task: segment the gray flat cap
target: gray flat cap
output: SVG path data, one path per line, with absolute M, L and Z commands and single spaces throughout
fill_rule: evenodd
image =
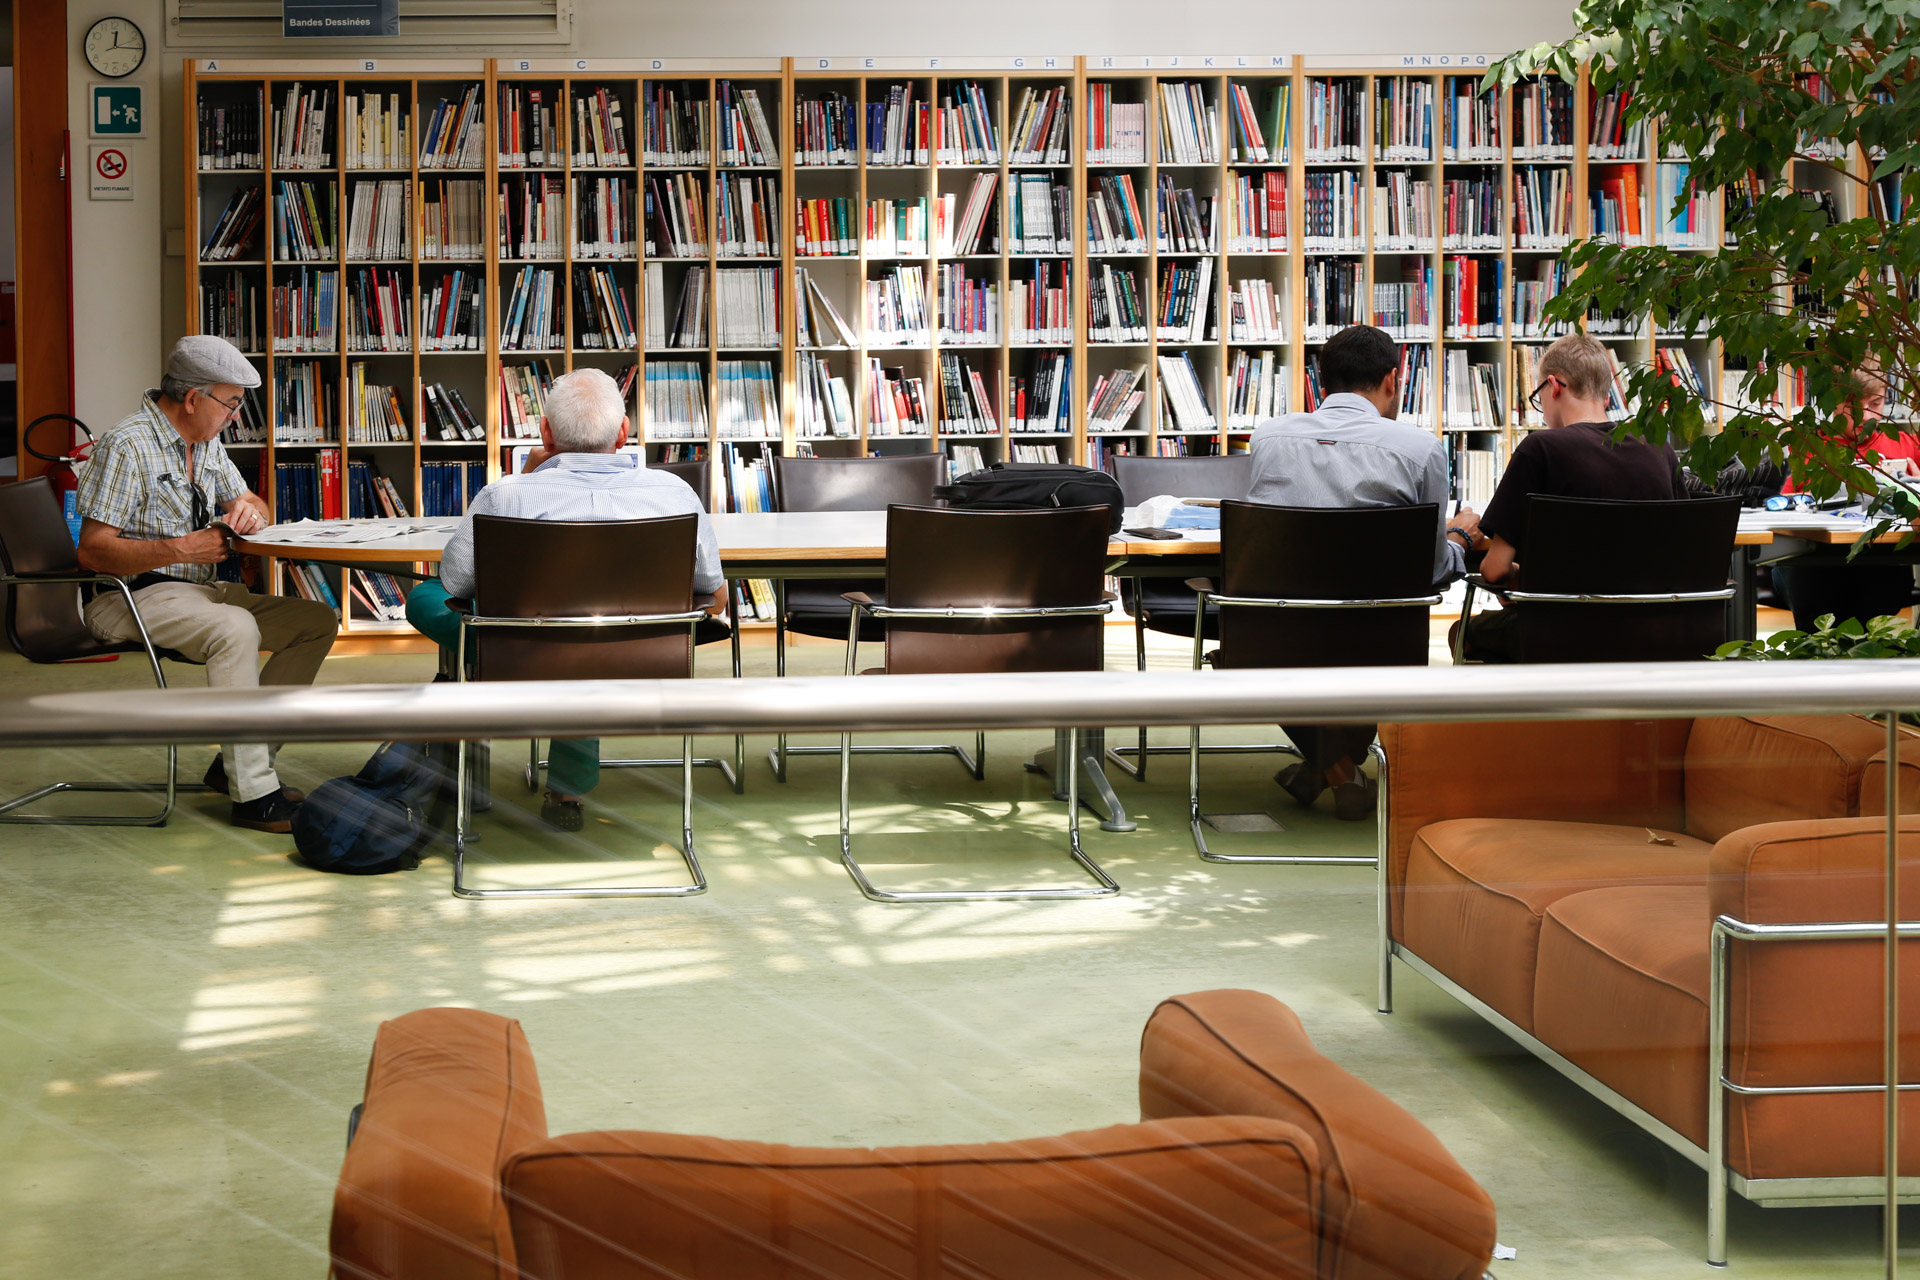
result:
M 189 335 L 178 339 L 167 358 L 165 376 L 193 386 L 227 384 L 247 388 L 259 387 L 261 376 L 236 347 L 222 338 L 208 335 Z

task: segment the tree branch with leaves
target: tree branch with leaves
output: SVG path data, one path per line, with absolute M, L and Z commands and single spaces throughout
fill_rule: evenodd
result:
M 1486 90 L 1547 72 L 1572 82 L 1587 63 L 1594 90 L 1627 89 L 1626 121 L 1653 120 L 1662 142 L 1688 155 L 1692 190 L 1711 191 L 1757 180 L 1754 198 L 1717 254 L 1585 240 L 1562 252 L 1569 283 L 1546 307 L 1548 319 L 1575 323 L 1591 312 L 1651 318 L 1657 333 L 1718 342 L 1725 376 L 1718 395 L 1684 386 L 1649 364 L 1628 367 L 1625 433 L 1676 446 L 1695 475 L 1711 478 L 1731 463 L 1783 465 L 1797 486 L 1823 499 L 1848 494 L 1868 501 L 1884 526 L 1910 521 L 1920 510 L 1911 491 L 1882 484 L 1881 458 L 1841 430 L 1861 396 L 1863 375 L 1903 390 L 1920 386 L 1920 326 L 1914 314 L 1916 274 L 1920 274 L 1920 216 L 1904 217 L 1920 186 L 1920 0 L 1580 0 L 1573 13 L 1577 36 L 1517 52 L 1493 65 L 1482 84 Z M 1795 165 L 1821 165 L 1852 187 L 1864 214 L 1835 221 L 1817 195 L 1794 188 Z M 1789 368 L 1804 380 L 1805 405 L 1785 407 L 1775 397 Z M 1900 183 L 1894 208 L 1869 198 L 1875 183 L 1892 176 Z M 1879 428 L 1891 436 L 1920 434 L 1920 424 L 1889 420 Z M 1670 214 L 1683 212 L 1690 194 L 1683 190 Z

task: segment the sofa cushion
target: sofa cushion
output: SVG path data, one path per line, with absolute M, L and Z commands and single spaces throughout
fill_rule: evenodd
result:
M 1533 983 L 1541 918 L 1548 906 L 1562 897 L 1596 888 L 1640 884 L 1704 885 L 1710 845 L 1686 835 L 1656 828 L 1518 819 L 1459 819 L 1431 824 L 1415 834 L 1406 872 L 1403 917 L 1395 936 L 1410 950 L 1524 1029 L 1532 1030 L 1534 1007 Z
M 1684 885 L 1644 885 L 1595 889 L 1560 898 L 1548 907 L 1541 927 L 1532 1025 L 1537 1038 L 1700 1146 L 1706 1142 L 1709 923 L 1707 886 L 1703 882 Z
M 368 1070 L 363 1113 L 348 1150 L 336 1189 L 330 1239 L 334 1274 L 342 1280 L 401 1280 L 429 1275 L 439 1280 L 502 1280 L 515 1274 L 512 1242 L 498 1174 L 509 1154 L 546 1136 L 546 1124 L 540 1087 L 531 1051 L 517 1021 L 473 1009 L 435 1008 L 412 1012 L 380 1025 Z
M 1707 717 L 1696 721 L 1687 745 L 1685 783 L 1686 831 L 1709 842 L 1756 823 L 1815 818 L 1841 818 L 1858 814 L 1865 766 L 1885 746 L 1885 728 L 1869 719 L 1854 715 Z
M 1381 724 L 1378 734 L 1389 764 L 1386 776 L 1389 799 L 1386 879 L 1393 936 L 1399 938 L 1405 865 L 1416 832 L 1448 819 L 1506 818 L 1650 826 L 1675 831 L 1684 826 L 1683 761 L 1691 723 L 1684 720 L 1596 721 Z
M 1327 1235 L 1319 1272 L 1345 1280 L 1402 1280 L 1412 1277 L 1477 1279 L 1485 1272 L 1495 1241 L 1495 1212 L 1491 1200 L 1430 1131 L 1402 1108 L 1318 1052 L 1293 1012 L 1268 994 L 1246 990 L 1217 990 L 1169 998 L 1156 1009 L 1143 1032 L 1139 1089 L 1143 1120 L 1199 1115 L 1256 1116 L 1288 1122 L 1308 1133 L 1320 1154 Z
M 615 1132 L 573 1134 L 537 1144 L 513 1157 L 504 1172 L 521 1274 L 529 1280 L 672 1276 L 679 1280 L 730 1280 L 758 1276 L 832 1276 L 844 1280 L 889 1280 L 903 1276 L 1013 1280 L 1185 1280 L 1314 1276 L 1318 1173 L 1314 1143 L 1296 1126 L 1258 1117 L 1174 1119 L 1001 1144 L 873 1149 L 817 1149 L 661 1133 Z
M 1920 736 L 1910 727 L 1903 726 L 1899 752 L 1897 810 L 1903 814 L 1920 813 Z M 1861 816 L 1882 816 L 1887 810 L 1885 793 L 1887 753 L 1883 745 L 1863 769 L 1858 812 Z

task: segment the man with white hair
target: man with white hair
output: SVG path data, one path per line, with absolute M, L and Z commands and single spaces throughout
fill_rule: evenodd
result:
M 695 491 L 676 475 L 646 469 L 637 454 L 619 452 L 629 439 L 630 421 L 616 383 L 601 369 L 582 368 L 556 379 L 546 394 L 540 446 L 532 451 L 521 474 L 504 477 L 475 495 L 444 552 L 438 581 L 425 581 L 408 594 L 407 619 L 450 655 L 459 640 L 459 616 L 447 607 L 448 598 L 471 598 L 475 588 L 472 519 L 475 515 L 572 521 L 625 521 L 688 514 L 699 514 L 693 585 L 697 596 L 711 594 L 708 612 L 718 616 L 726 607 L 716 535 Z M 581 798 L 598 784 L 599 740 L 556 740 L 552 745 L 542 818 L 557 829 L 577 832 L 585 822 Z
M 77 508 L 82 520 L 77 555 L 83 569 L 125 578 L 151 641 L 204 665 L 210 687 L 311 684 L 338 633 L 338 618 L 328 605 L 310 600 L 252 592 L 243 583 L 219 580 L 216 566 L 228 556 L 227 535 L 213 520 L 244 536 L 270 523 L 266 505 L 247 485 L 218 438 L 242 407 L 245 389 L 260 386 L 260 375 L 236 348 L 216 336 L 181 337 L 168 356 L 160 388 L 146 392 L 138 409 L 100 438 L 78 483 Z M 206 784 L 232 798 L 231 821 L 236 826 L 285 834 L 303 793 L 282 786 L 273 767 L 273 748 L 258 743 L 224 746 L 205 776 Z M 141 630 L 120 591 L 95 591 L 83 614 L 90 632 L 105 642 L 138 640 Z M 272 653 L 263 670 L 258 663 L 261 650 Z

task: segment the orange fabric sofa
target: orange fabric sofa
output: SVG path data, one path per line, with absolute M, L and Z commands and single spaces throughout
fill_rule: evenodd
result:
M 1021 1141 L 957 1146 L 830 1150 L 641 1131 L 548 1136 L 532 1054 L 517 1023 L 482 1011 L 429 1008 L 380 1026 L 362 1108 L 337 1187 L 330 1238 L 334 1271 L 341 1280 L 600 1280 L 669 1276 L 682 1280 L 743 1280 L 758 1276 L 939 1280 L 1068 1280 L 1125 1275 L 1135 1280 L 1322 1277 L 1344 1280 L 1479 1280 L 1495 1243 L 1493 1204 L 1419 1121 L 1315 1051 L 1294 1014 L 1269 995 L 1220 990 L 1166 1000 L 1147 1023 L 1141 1048 L 1140 1123 Z
M 1380 1009 L 1390 1011 L 1393 956 L 1432 977 L 1556 1067 L 1604 1087 L 1617 1109 L 1709 1169 L 1711 958 L 1717 918 L 1757 925 L 1809 925 L 1883 919 L 1884 724 L 1856 716 L 1773 716 L 1675 721 L 1383 725 L 1389 809 L 1380 876 Z M 1881 944 L 1871 941 L 1740 941 L 1728 943 L 1725 1120 L 1725 1185 L 1757 1201 L 1784 1203 L 1880 1194 L 1804 1180 L 1877 1177 L 1881 1168 L 1880 1094 L 1743 1094 L 1745 1088 L 1873 1084 L 1881 1081 Z M 1903 1049 L 1920 1065 L 1920 949 L 1903 954 Z M 1902 820 L 1902 917 L 1920 919 L 1920 819 Z M 1920 1173 L 1920 1100 L 1903 1102 L 1903 1174 Z M 1722 1214 L 1710 1209 L 1709 1261 L 1724 1260 Z

